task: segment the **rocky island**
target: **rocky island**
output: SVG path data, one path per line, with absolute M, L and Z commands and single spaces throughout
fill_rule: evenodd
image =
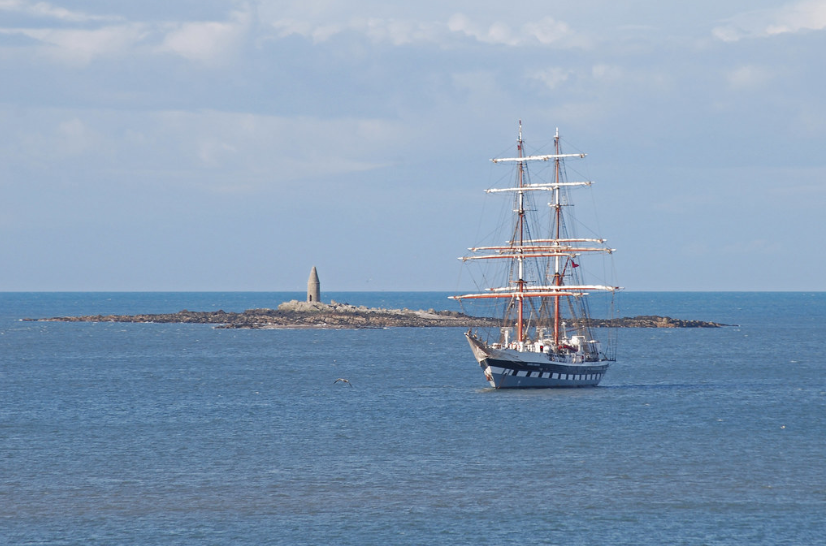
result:
M 451 311 L 370 308 L 332 301 L 329 305 L 318 301 L 304 302 L 294 300 L 280 304 L 277 309 L 252 309 L 241 312 L 226 312 L 222 310 L 206 312 L 183 310 L 176 313 L 165 314 L 101 315 L 36 319 L 43 321 L 82 322 L 186 323 L 211 324 L 218 328 L 249 328 L 253 329 L 272 328 L 352 328 L 423 327 L 443 327 L 448 326 L 463 327 L 490 326 L 494 325 L 493 319 L 475 317 Z
M 303 302 L 295 300 L 280 304 L 277 309 L 253 309 L 242 312 L 217 311 L 203 312 L 183 310 L 177 313 L 125 315 L 94 315 L 23 320 L 66 322 L 104 322 L 213 324 L 215 328 L 239 328 L 256 329 L 279 328 L 345 328 L 349 329 L 403 327 L 493 327 L 501 325 L 501 319 L 473 316 L 451 311 L 370 308 L 332 301 L 329 305 L 319 301 Z M 589 325 L 597 327 L 644 328 L 716 328 L 726 325 L 717 323 L 692 320 L 682 320 L 658 316 L 639 316 L 614 319 L 592 319 Z

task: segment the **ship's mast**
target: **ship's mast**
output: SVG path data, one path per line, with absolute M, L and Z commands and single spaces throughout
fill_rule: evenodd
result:
M 555 218 L 555 234 L 554 238 L 558 241 L 561 237 L 560 229 L 561 227 L 561 210 L 560 193 L 561 189 L 559 185 L 560 181 L 560 166 L 559 133 L 557 128 L 555 134 L 554 140 L 556 160 L 555 160 L 554 181 L 556 185 L 554 192 Z M 560 299 L 557 295 L 554 299 L 554 347 L 559 348 L 560 320 Z M 560 270 L 560 255 L 554 258 L 554 280 L 553 284 L 558 287 L 562 285 L 562 280 Z
M 522 191 L 524 184 L 523 176 L 524 172 L 524 166 L 522 161 L 518 161 L 518 205 L 517 209 L 518 249 L 517 257 L 518 265 L 517 294 L 517 305 L 518 309 L 517 326 L 517 342 L 523 342 L 523 325 L 524 279 L 523 260 L 524 224 L 524 191 Z M 523 155 L 522 127 L 521 120 L 519 120 L 519 131 L 517 144 L 518 158 L 522 159 Z
M 558 349 L 562 333 L 560 298 L 569 297 L 582 297 L 594 292 L 615 292 L 619 287 L 600 285 L 564 284 L 564 276 L 571 259 L 582 253 L 611 253 L 615 250 L 605 246 L 605 240 L 597 238 L 570 238 L 565 235 L 561 211 L 564 204 L 561 195 L 563 188 L 592 185 L 590 181 L 563 181 L 562 159 L 585 158 L 585 153 L 561 154 L 558 128 L 554 137 L 555 154 L 525 155 L 522 137 L 522 125 L 520 119 L 517 145 L 517 157 L 490 159 L 494 163 L 517 163 L 517 183 L 504 188 L 486 189 L 487 193 L 515 193 L 516 222 L 511 233 L 511 239 L 502 245 L 474 247 L 467 250 L 477 255 L 461 257 L 461 261 L 482 260 L 508 260 L 511 268 L 507 286 L 488 288 L 482 293 L 449 296 L 454 300 L 477 299 L 509 299 L 512 305 L 515 299 L 517 311 L 517 332 L 516 341 L 520 344 L 525 341 L 524 322 L 524 303 L 526 298 L 554 298 L 553 342 Z M 545 191 L 552 192 L 551 206 L 554 210 L 551 228 L 550 239 L 530 237 L 529 227 L 526 223 L 525 196 L 534 191 Z M 533 284 L 525 281 L 525 260 L 553 258 L 554 272 L 548 283 Z M 530 161 L 554 161 L 554 179 L 541 183 L 528 183 L 525 164 Z M 543 269 L 550 275 L 549 269 Z

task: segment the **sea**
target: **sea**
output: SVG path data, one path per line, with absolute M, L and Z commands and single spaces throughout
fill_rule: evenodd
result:
M 551 390 L 492 390 L 472 356 L 461 328 L 404 328 L 361 330 L 232 330 L 207 325 L 31 322 L 20 319 L 73 315 L 125 314 L 272 308 L 303 293 L 0 293 L 0 545 L 416 545 L 443 544 L 501 545 L 825 544 L 826 535 L 826 293 L 623 293 L 619 315 L 661 315 L 729 324 L 719 329 L 624 329 L 619 332 L 618 358 L 598 388 Z M 322 293 L 322 299 L 373 307 L 455 309 L 444 292 Z

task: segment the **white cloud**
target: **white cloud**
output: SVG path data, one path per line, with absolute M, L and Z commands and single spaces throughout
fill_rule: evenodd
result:
M 224 61 L 236 50 L 249 30 L 251 19 L 249 12 L 234 12 L 228 22 L 187 22 L 176 25 L 172 30 L 168 32 L 158 50 L 165 52 L 170 52 L 191 60 L 209 64 Z
M 122 143 L 121 155 L 155 155 L 162 149 L 167 158 L 166 168 L 209 173 L 199 185 L 210 191 L 231 192 L 253 190 L 257 187 L 277 185 L 304 178 L 326 178 L 332 182 L 341 174 L 368 171 L 385 166 L 387 162 L 382 153 L 406 144 L 404 134 L 398 123 L 379 119 L 350 118 L 342 119 L 324 119 L 312 117 L 287 117 L 213 111 L 195 112 L 169 111 L 151 114 L 141 132 L 152 136 L 146 140 L 149 148 L 131 148 L 132 140 Z M 231 182 L 213 177 L 222 173 L 231 173 Z M 305 145 L 309 142 L 314 143 L 311 149 Z
M 68 29 L 0 29 L 0 33 L 23 35 L 38 41 L 42 44 L 42 53 L 55 59 L 73 64 L 87 64 L 96 58 L 116 56 L 128 50 L 147 36 L 148 32 L 144 26 L 139 24 L 127 24 L 110 26 L 92 30 Z
M 373 18 L 354 18 L 345 22 L 317 24 L 293 19 L 278 20 L 271 23 L 280 38 L 292 35 L 297 35 L 311 40 L 315 43 L 322 43 L 343 32 L 355 32 L 366 36 L 374 43 L 390 43 L 397 46 L 414 43 L 434 43 L 443 42 L 447 33 L 446 25 L 437 23 L 395 19 Z
M 224 190 L 214 186 L 217 176 L 230 175 L 229 182 L 222 178 L 221 185 L 237 183 L 247 189 L 257 186 L 282 184 L 296 179 L 326 177 L 333 181 L 341 174 L 366 171 L 382 167 L 413 139 L 400 122 L 368 118 L 323 119 L 316 117 L 289 117 L 214 111 L 187 112 L 183 111 L 128 112 L 110 110 L 87 110 L 37 109 L 18 117 L 0 114 L 7 129 L 0 141 L 0 156 L 6 164 L 37 169 L 44 164 L 57 171 L 64 169 L 77 173 L 78 169 L 96 172 L 152 172 L 193 185 L 191 176 L 177 177 L 182 173 L 199 173 L 195 185 L 207 190 Z
M 198 145 L 198 151 L 197 155 L 201 162 L 206 166 L 218 166 L 226 162 L 236 155 L 238 151 L 236 147 L 228 143 L 213 139 L 207 139 Z
M 553 90 L 569 79 L 572 71 L 556 67 L 555 67 L 534 71 L 527 76 L 530 78 L 539 81 L 548 89 Z
M 538 21 L 526 24 L 523 28 L 528 36 L 533 36 L 541 45 L 549 45 L 560 41 L 566 38 L 572 37 L 572 32 L 567 23 L 556 21 L 548 16 Z
M 94 123 L 75 112 L 61 111 L 38 112 L 19 120 L 7 117 L 4 121 L 7 135 L 0 143 L 0 155 L 4 164 L 23 165 L 28 163 L 39 168 L 44 165 L 73 165 L 75 160 L 87 160 L 91 157 L 105 155 L 111 139 L 101 138 L 101 133 L 94 127 Z M 69 171 L 69 167 L 59 170 Z
M 500 22 L 495 22 L 486 27 L 471 21 L 465 14 L 457 13 L 449 18 L 448 27 L 451 32 L 456 33 L 473 38 L 479 42 L 502 45 L 514 46 L 537 45 L 549 45 L 561 42 L 564 38 L 573 38 L 573 33 L 566 23 L 556 21 L 550 17 L 546 17 L 536 22 L 527 23 L 514 32 L 508 24 Z
M 271 23 L 280 38 L 296 35 L 312 40 L 315 44 L 325 42 L 339 34 L 346 32 L 353 32 L 364 35 L 374 43 L 390 43 L 397 46 L 414 43 L 437 43 L 445 41 L 445 37 L 448 33 L 445 24 L 407 20 L 372 18 L 354 18 L 345 22 L 316 24 L 305 21 L 290 19 L 277 20 Z
M 438 41 L 442 26 L 435 23 L 410 21 L 406 20 L 382 19 L 372 18 L 365 21 L 364 26 L 364 32 L 375 42 L 389 42 L 396 46 L 417 42 L 434 42 Z
M 614 81 L 618 80 L 623 76 L 623 72 L 622 68 L 614 65 L 601 64 L 593 65 L 591 72 L 594 79 L 604 81 Z
M 341 24 L 327 24 L 317 25 L 304 21 L 300 21 L 293 19 L 276 20 L 271 24 L 275 28 L 279 37 L 286 37 L 296 35 L 311 39 L 315 43 L 320 43 L 326 41 L 336 34 L 346 30 L 346 26 Z
M 368 18 L 353 18 L 338 22 L 314 22 L 293 18 L 276 19 L 270 23 L 280 38 L 298 34 L 318 44 L 344 32 L 355 32 L 366 36 L 375 43 L 389 42 L 394 45 L 402 45 L 414 43 L 435 43 L 448 46 L 458 38 L 470 38 L 483 43 L 512 46 L 547 45 L 563 44 L 567 46 L 582 46 L 586 41 L 573 33 L 567 24 L 548 17 L 524 25 L 514 30 L 504 22 L 494 22 L 488 25 L 480 25 L 459 12 L 451 16 L 447 22 L 372 17 Z
M 718 39 L 729 42 L 739 41 L 744 38 L 753 37 L 768 37 L 780 34 L 826 29 L 826 0 L 805 0 L 794 3 L 790 3 L 775 9 L 754 11 L 736 15 L 725 24 L 713 29 L 712 34 Z
M 736 27 L 735 25 L 730 24 L 728 25 L 719 27 L 715 27 L 712 31 L 712 35 L 716 38 L 725 42 L 734 42 L 740 40 L 744 35 L 743 31 Z
M 99 58 L 127 56 L 136 52 L 138 47 L 145 46 L 143 51 L 150 53 L 171 53 L 192 61 L 208 64 L 219 64 L 231 57 L 238 51 L 251 27 L 252 17 L 249 11 L 232 12 L 227 21 L 188 21 L 169 23 L 139 23 L 105 24 L 96 28 L 73 28 L 64 26 L 53 28 L 0 28 L 0 34 L 26 36 L 40 43 L 38 53 L 59 61 L 77 65 L 85 65 Z M 95 16 L 72 12 L 43 3 L 34 4 L 20 0 L 0 0 L 0 9 L 21 11 L 44 14 L 67 23 L 91 23 L 119 19 L 115 17 Z M 150 49 L 149 43 L 159 44 Z
M 726 76 L 730 86 L 739 88 L 760 86 L 770 80 L 772 76 L 768 70 L 762 67 L 753 65 L 746 65 L 738 68 L 732 71 Z
M 59 123 L 55 131 L 57 149 L 63 156 L 77 156 L 96 149 L 95 143 L 98 141 L 97 135 L 81 120 L 76 117 Z
M 826 2 L 822 1 L 810 1 L 802 2 L 794 6 L 787 12 L 783 14 L 772 24 L 766 28 L 766 33 L 772 35 L 791 32 L 793 33 L 802 30 L 821 30 L 826 28 Z
M 111 21 L 123 20 L 122 18 L 115 16 L 90 15 L 79 11 L 73 11 L 60 7 L 55 6 L 47 2 L 32 2 L 28 0 L 0 0 L 0 10 L 5 11 L 24 13 L 29 15 L 52 18 L 68 22 Z

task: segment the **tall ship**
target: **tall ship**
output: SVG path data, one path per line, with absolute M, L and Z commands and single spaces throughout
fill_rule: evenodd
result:
M 604 281 L 609 274 L 606 266 L 613 251 L 602 237 L 577 237 L 581 224 L 572 212 L 574 190 L 592 185 L 592 181 L 569 181 L 566 163 L 585 159 L 585 153 L 562 153 L 558 128 L 550 154 L 526 154 L 520 121 L 515 157 L 492 159 L 492 163 L 511 167 L 510 186 L 485 190 L 506 198 L 505 234 L 489 246 L 474 247 L 460 260 L 486 266 L 476 280 L 479 292 L 453 296 L 462 306 L 485 303 L 486 312 L 502 318 L 501 326 L 484 332 L 470 330 L 465 334 L 473 354 L 490 385 L 495 388 L 535 388 L 594 387 L 599 385 L 611 363 L 615 361 L 616 332 L 591 326 L 592 303 L 600 302 L 609 318 L 614 317 L 614 295 L 620 288 Z M 603 262 L 602 274 L 585 273 L 586 263 L 591 260 Z M 597 339 L 597 330 L 607 338 L 602 342 Z

